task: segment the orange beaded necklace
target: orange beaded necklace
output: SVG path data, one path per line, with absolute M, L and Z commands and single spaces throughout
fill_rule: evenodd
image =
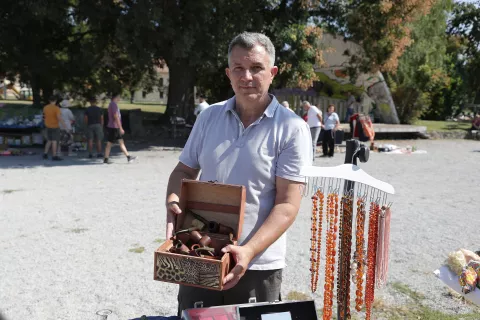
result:
M 323 216 L 323 210 L 324 194 L 319 188 L 312 198 L 312 206 L 311 229 L 311 241 L 310 256 L 311 266 L 310 270 L 311 274 L 311 288 L 312 292 L 316 292 L 318 281 L 318 276 L 320 263 L 321 253 L 322 224 Z

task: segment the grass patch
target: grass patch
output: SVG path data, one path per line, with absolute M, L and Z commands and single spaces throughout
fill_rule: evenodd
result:
M 1 192 L 4 194 L 9 194 L 23 190 L 21 189 L 6 189 Z
M 406 285 L 400 282 L 394 282 L 392 285 L 392 286 L 396 291 L 406 295 L 411 298 L 416 302 L 418 302 L 424 299 L 425 298 L 422 294 L 415 291 L 411 289 Z
M 312 298 L 306 294 L 301 292 L 296 291 L 292 291 L 288 293 L 286 297 L 286 300 L 291 301 L 289 300 L 300 301 L 311 300 Z
M 423 120 L 419 120 L 414 123 L 416 125 L 422 126 L 426 126 L 427 127 L 427 131 L 459 131 L 467 130 L 471 128 L 471 122 L 465 122 L 443 121 L 433 121 Z
M 392 307 L 384 306 L 383 308 L 379 309 L 374 308 L 373 314 L 375 318 L 379 318 L 393 320 L 417 319 L 428 320 L 456 320 L 460 319 L 467 320 L 475 320 L 479 319 L 478 313 L 460 314 L 446 314 L 436 310 L 430 308 L 425 306 L 416 305 L 412 305 L 407 307 L 404 306 L 400 307 Z
M 425 296 L 413 290 L 403 283 L 395 282 L 391 285 L 396 291 L 406 295 L 412 299 L 414 303 L 404 306 L 388 306 L 380 297 L 376 298 L 373 304 L 373 313 L 376 318 L 383 318 L 391 320 L 417 319 L 428 320 L 453 320 L 457 319 L 470 320 L 474 320 L 479 319 L 478 312 L 466 314 L 447 314 L 423 305 L 421 303 Z
M 136 103 L 132 104 L 128 103 L 119 103 L 119 109 L 124 110 L 141 109 L 143 113 L 144 112 L 157 113 L 163 114 L 166 110 L 166 105 L 154 104 L 150 104 Z
M 77 234 L 82 233 L 88 231 L 88 228 L 73 228 L 75 229 L 70 229 L 64 232 L 75 233 Z
M 166 241 L 164 240 L 166 239 L 158 238 L 153 241 L 157 243 L 162 243 Z
M 145 249 L 144 247 L 137 246 L 139 247 L 137 247 L 130 249 L 129 248 L 129 252 L 138 253 L 142 253 L 146 250 Z

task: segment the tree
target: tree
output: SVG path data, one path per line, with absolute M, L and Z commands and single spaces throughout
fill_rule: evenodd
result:
M 452 0 L 440 0 L 431 10 L 429 14 L 410 25 L 412 44 L 405 51 L 398 61 L 397 71 L 386 73 L 386 78 L 391 90 L 400 120 L 404 123 L 409 123 L 418 118 L 431 107 L 431 111 L 439 109 L 441 104 L 441 92 L 450 86 L 451 79 L 448 74 L 447 65 L 449 58 L 447 54 L 447 45 L 448 39 L 445 33 L 447 22 L 447 15 L 450 11 L 452 6 Z
M 225 72 L 228 44 L 233 37 L 243 31 L 252 31 L 263 32 L 271 37 L 277 51 L 277 65 L 282 65 L 282 72 L 277 83 L 295 84 L 305 87 L 312 84 L 316 76 L 313 72 L 313 65 L 320 62 L 321 55 L 316 49 L 316 38 L 319 34 L 318 28 L 306 25 L 311 15 L 310 11 L 318 1 L 274 1 L 270 0 L 248 1 L 237 0 L 223 1 L 219 0 L 209 1 L 170 1 L 140 0 L 136 1 L 125 1 L 126 12 L 124 22 L 133 29 L 138 40 L 133 45 L 153 53 L 153 57 L 165 59 L 170 73 L 167 114 L 172 113 L 172 107 L 176 106 L 180 108 L 179 113 L 185 115 L 193 110 L 194 93 L 193 89 L 196 84 L 215 99 L 222 99 L 230 96 L 228 79 L 226 79 Z M 292 77 L 296 80 L 287 80 L 288 76 Z
M 342 30 L 347 40 L 351 40 L 361 45 L 363 49 L 362 55 L 351 54 L 349 72 L 353 77 L 359 72 L 373 72 L 377 71 L 395 73 L 398 67 L 400 57 L 412 43 L 412 29 L 413 23 L 428 13 L 437 0 L 375 0 L 369 1 L 352 0 L 340 3 L 346 7 L 337 11 L 344 14 L 338 18 L 338 24 L 346 26 Z
M 475 3 L 456 3 L 453 11 L 452 18 L 449 24 L 447 32 L 460 44 L 457 47 L 457 69 L 462 76 L 464 81 L 464 88 L 471 103 L 476 103 L 480 104 L 480 75 L 480 0 Z
M 19 75 L 22 82 L 31 83 L 35 104 L 40 104 L 40 89 L 46 98 L 53 93 L 53 89 L 59 84 L 59 79 L 63 78 L 63 67 L 68 60 L 66 49 L 69 36 L 76 36 L 72 31 L 73 27 L 69 22 L 68 18 L 69 1 L 51 0 L 53 1 L 2 1 L 0 8 L 0 43 L 1 61 L 0 70 L 12 79 Z

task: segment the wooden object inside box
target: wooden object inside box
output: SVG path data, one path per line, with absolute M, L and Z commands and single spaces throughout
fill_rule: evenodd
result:
M 233 240 L 236 244 L 242 228 L 246 194 L 244 186 L 223 184 L 211 182 L 203 182 L 184 179 L 182 183 L 180 201 L 181 214 L 177 216 L 175 227 L 176 231 L 189 228 L 194 218 L 189 212 L 190 210 L 207 220 L 220 223 L 233 229 Z M 155 251 L 155 263 L 154 280 L 169 282 L 217 290 L 223 290 L 223 279 L 233 267 L 233 262 L 229 254 L 223 254 L 220 260 L 214 260 L 205 258 L 172 253 L 168 251 L 173 245 L 173 241 L 169 239 Z M 201 235 L 208 234 L 212 240 L 212 245 L 218 253 L 222 248 L 230 243 L 230 239 L 228 235 L 209 233 L 202 230 Z

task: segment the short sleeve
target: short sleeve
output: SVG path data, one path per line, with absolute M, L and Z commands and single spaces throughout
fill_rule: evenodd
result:
M 200 151 L 202 147 L 203 136 L 205 120 L 207 113 L 201 112 L 197 118 L 187 141 L 185 145 L 179 158 L 179 161 L 185 165 L 193 169 L 200 169 L 199 158 Z
M 291 136 L 280 153 L 278 159 L 276 169 L 276 176 L 282 178 L 299 182 L 305 182 L 305 177 L 300 175 L 300 169 L 304 166 L 312 166 L 312 140 L 310 131 L 307 124 L 302 124 Z

